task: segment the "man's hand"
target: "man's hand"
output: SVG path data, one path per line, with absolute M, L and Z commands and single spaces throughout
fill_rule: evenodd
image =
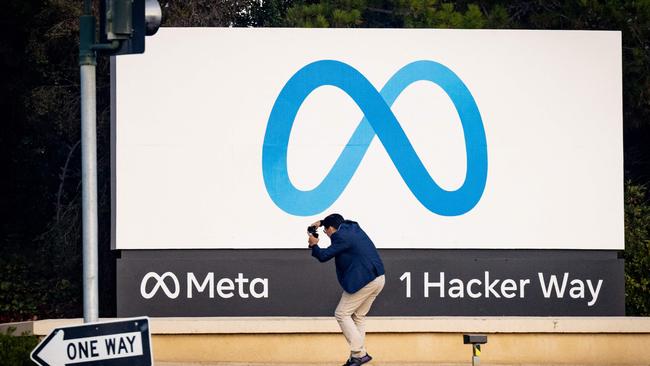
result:
M 319 238 L 312 236 L 314 235 L 309 234 L 308 242 L 309 246 L 309 248 L 311 248 L 319 243 Z
M 311 224 L 310 226 L 315 226 L 313 227 L 319 228 L 321 225 L 321 221 L 319 221 L 321 220 L 317 221 Z

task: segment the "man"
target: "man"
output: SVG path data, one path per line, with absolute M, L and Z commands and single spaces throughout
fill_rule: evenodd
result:
M 323 226 L 325 234 L 330 238 L 331 244 L 328 248 L 322 249 L 318 246 L 319 238 L 309 233 L 308 243 L 314 257 L 323 263 L 335 257 L 337 278 L 344 291 L 335 312 L 335 317 L 350 347 L 351 353 L 349 358 L 343 366 L 358 366 L 368 362 L 373 358 L 365 350 L 365 318 L 370 309 L 373 302 L 384 287 L 385 280 L 383 263 L 376 248 L 371 240 L 355 221 L 345 220 L 340 214 L 331 214 L 324 219 L 310 225 L 316 228 Z

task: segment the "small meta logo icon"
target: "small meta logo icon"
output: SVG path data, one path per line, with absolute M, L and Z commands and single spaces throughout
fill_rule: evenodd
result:
M 168 298 L 173 299 L 177 298 L 180 293 L 180 286 L 179 281 L 177 277 L 174 273 L 170 272 L 166 272 L 161 276 L 154 272 L 148 272 L 143 278 L 141 282 L 140 291 L 142 297 L 146 299 L 152 299 L 159 289 L 163 289 L 162 290 Z M 153 288 L 149 291 L 147 291 L 147 285 L 150 279 L 156 280 Z M 169 277 L 173 285 L 174 290 L 173 291 L 169 288 L 165 282 L 165 279 Z
M 447 67 L 437 62 L 424 60 L 408 64 L 394 74 L 381 91 L 377 91 L 359 71 L 342 62 L 331 60 L 322 60 L 307 65 L 294 74 L 282 89 L 276 100 L 269 117 L 263 147 L 262 166 L 265 185 L 270 197 L 278 207 L 291 215 L 308 216 L 321 213 L 333 204 L 343 191 L 353 176 L 375 135 L 379 138 L 405 183 L 422 205 L 432 212 L 444 216 L 458 216 L 470 211 L 479 201 L 485 189 L 488 165 L 486 136 L 480 113 L 472 94 L 459 77 Z M 467 160 L 466 176 L 463 185 L 455 191 L 444 190 L 431 178 L 390 108 L 398 96 L 411 84 L 422 80 L 436 83 L 449 97 L 457 110 L 463 129 Z M 290 181 L 287 168 L 287 150 L 292 126 L 302 103 L 313 90 L 326 85 L 335 86 L 348 94 L 362 110 L 364 116 L 329 173 L 317 187 L 309 191 L 298 190 Z

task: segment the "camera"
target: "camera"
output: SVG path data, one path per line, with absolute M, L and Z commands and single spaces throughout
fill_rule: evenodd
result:
M 317 238 L 318 238 L 319 234 L 317 232 L 317 227 L 313 226 L 309 225 L 311 226 L 308 226 L 307 232 Z

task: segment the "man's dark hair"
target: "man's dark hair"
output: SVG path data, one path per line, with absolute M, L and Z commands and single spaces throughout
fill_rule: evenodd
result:
M 329 215 L 322 220 L 321 221 L 322 226 L 325 228 L 330 227 L 334 227 L 338 231 L 339 227 L 344 220 L 343 216 L 339 214 L 334 213 Z

